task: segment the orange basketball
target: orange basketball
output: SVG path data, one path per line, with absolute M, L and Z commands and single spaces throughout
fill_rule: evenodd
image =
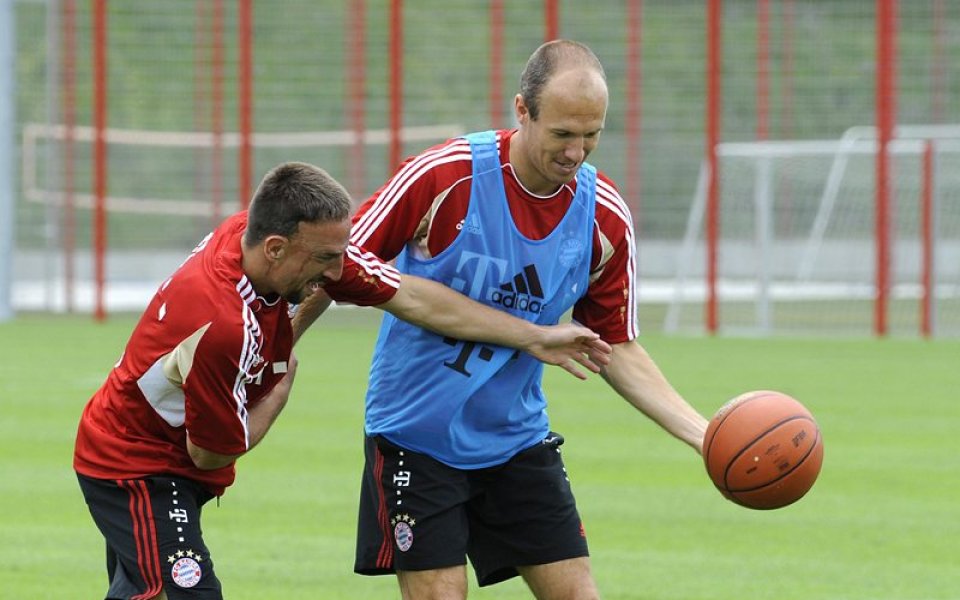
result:
M 777 391 L 761 390 L 744 393 L 731 400 L 718 410 L 707 426 L 702 453 L 707 472 L 715 485 L 725 497 L 738 504 L 755 509 L 776 509 L 797 501 L 812 487 L 820 471 L 823 457 L 823 444 L 820 431 L 811 413 L 796 399 Z

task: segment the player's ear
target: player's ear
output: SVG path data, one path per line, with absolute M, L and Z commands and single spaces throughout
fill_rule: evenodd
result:
M 524 125 L 529 117 L 529 111 L 525 104 L 525 103 L 521 94 L 516 94 L 514 101 L 515 117 L 519 125 Z
M 263 247 L 264 254 L 268 260 L 273 261 L 281 259 L 284 256 L 288 242 L 289 241 L 286 237 L 278 235 L 270 235 L 264 240 Z

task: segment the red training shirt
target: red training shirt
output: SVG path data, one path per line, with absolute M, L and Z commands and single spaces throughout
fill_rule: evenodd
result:
M 460 232 L 470 198 L 472 165 L 469 143 L 461 138 L 455 138 L 406 160 L 396 174 L 358 208 L 350 240 L 386 260 L 393 260 L 408 243 L 425 256 L 436 256 L 450 245 Z M 610 344 L 632 340 L 637 336 L 636 307 L 636 260 L 632 216 L 612 181 L 598 171 L 595 225 L 592 243 L 591 276 L 587 294 L 574 306 L 573 319 L 598 333 Z M 497 131 L 498 143 L 506 193 L 514 221 L 520 232 L 532 239 L 541 239 L 547 236 L 560 221 L 575 195 L 576 180 L 564 185 L 548 197 L 533 195 L 522 186 L 509 162 L 510 140 L 516 130 Z
M 74 467 L 81 474 L 100 479 L 127 479 L 159 474 L 170 474 L 195 480 L 218 496 L 235 480 L 234 464 L 215 470 L 196 469 L 185 446 L 187 433 L 195 444 L 212 452 L 228 455 L 241 454 L 249 449 L 248 410 L 258 403 L 285 374 L 293 343 L 288 303 L 279 297 L 265 298 L 257 295 L 241 268 L 241 239 L 247 223 L 246 211 L 232 216 L 205 238 L 174 274 L 161 285 L 136 326 L 121 357 L 83 411 L 75 444 Z M 352 245 L 347 251 L 341 280 L 329 294 L 335 299 L 361 305 L 377 305 L 390 300 L 398 289 L 400 276 L 395 269 Z

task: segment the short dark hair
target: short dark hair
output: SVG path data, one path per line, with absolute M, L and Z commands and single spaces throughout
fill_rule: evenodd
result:
M 545 43 L 535 50 L 528 60 L 520 78 L 520 93 L 532 119 L 537 120 L 540 110 L 539 101 L 543 89 L 559 66 L 584 66 L 593 67 L 606 80 L 605 73 L 601 63 L 591 49 L 584 44 L 571 40 L 559 39 Z
M 248 223 L 244 238 L 246 244 L 252 246 L 273 235 L 293 236 L 298 230 L 300 222 L 337 222 L 348 218 L 352 209 L 351 198 L 343 186 L 321 168 L 303 162 L 287 162 L 276 166 L 267 173 L 259 185 L 248 210 Z

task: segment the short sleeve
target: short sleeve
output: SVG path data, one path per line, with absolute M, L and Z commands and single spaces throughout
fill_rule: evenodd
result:
M 382 304 L 393 298 L 399 288 L 401 276 L 396 268 L 380 259 L 376 255 L 356 246 L 350 245 L 347 250 L 344 262 L 343 272 L 339 281 L 328 283 L 323 289 L 333 300 L 363 306 L 374 306 Z

